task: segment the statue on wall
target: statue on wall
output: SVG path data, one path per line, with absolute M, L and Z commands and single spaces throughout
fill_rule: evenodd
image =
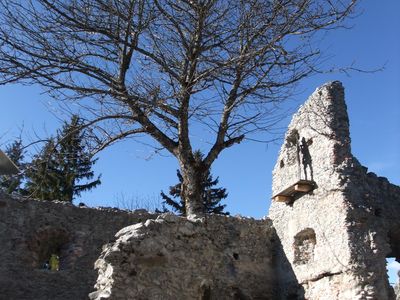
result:
M 304 139 L 306 138 L 302 137 L 301 142 L 299 146 L 300 151 L 301 155 L 301 162 L 302 162 L 305 179 L 306 180 L 313 180 L 313 176 L 312 159 L 309 150 L 309 143 Z M 308 179 L 308 170 L 309 168 L 310 178 L 311 179 Z

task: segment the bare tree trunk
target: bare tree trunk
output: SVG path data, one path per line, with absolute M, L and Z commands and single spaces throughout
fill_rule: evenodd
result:
M 197 215 L 204 215 L 205 211 L 204 204 L 202 198 L 202 182 L 204 181 L 204 177 L 206 173 L 201 163 L 196 162 L 194 163 L 181 163 L 181 174 L 183 179 L 181 187 L 181 198 L 184 199 L 185 203 L 186 216 L 194 214 Z
M 87 119 L 81 128 L 91 128 L 86 132 L 88 143 L 93 146 L 93 153 L 100 151 L 118 141 L 144 133 L 155 139 L 161 145 L 157 150 L 166 149 L 178 159 L 183 179 L 181 197 L 185 200 L 186 214 L 205 214 L 201 185 L 206 173 L 222 151 L 261 131 L 270 133 L 283 115 L 276 108 L 291 95 L 299 81 L 320 71 L 321 55 L 313 36 L 317 32 L 338 28 L 342 21 L 353 12 L 357 0 L 278 0 L 274 1 L 212 0 L 202 1 L 162 0 L 122 0 L 116 1 L 94 0 L 0 0 L 0 84 L 20 82 L 42 85 L 50 95 L 61 101 L 61 109 L 65 110 L 65 100 L 71 100 L 71 113 L 77 108 Z M 193 124 L 216 134 L 204 137 L 204 144 L 209 146 L 204 158 L 196 159 L 189 129 Z

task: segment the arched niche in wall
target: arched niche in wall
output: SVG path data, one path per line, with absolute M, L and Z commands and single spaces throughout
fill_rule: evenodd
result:
M 294 240 L 293 249 L 294 247 L 294 259 L 293 263 L 297 265 L 307 264 L 313 259 L 314 255 L 314 250 L 316 243 L 316 236 L 315 231 L 311 228 L 306 228 L 295 235 Z
M 71 237 L 69 233 L 65 229 L 48 227 L 42 229 L 37 232 L 30 238 L 28 242 L 28 246 L 29 254 L 31 261 L 30 265 L 34 268 L 41 269 L 48 263 L 52 255 L 55 255 L 59 257 L 59 270 L 67 269 L 67 265 L 66 263 L 68 256 L 68 250 L 70 246 Z

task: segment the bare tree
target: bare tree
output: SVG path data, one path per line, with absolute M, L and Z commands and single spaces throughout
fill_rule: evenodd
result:
M 140 209 L 144 209 L 150 212 L 156 212 L 161 210 L 162 206 L 160 197 L 157 195 L 141 195 L 137 194 L 127 195 L 123 193 L 118 193 L 114 198 L 114 204 L 117 208 L 132 211 Z
M 79 104 L 79 109 L 98 151 L 117 141 L 143 133 L 150 136 L 177 159 L 183 179 L 182 196 L 185 200 L 188 214 L 203 214 L 200 188 L 203 178 L 221 151 L 241 142 L 257 131 L 270 129 L 277 121 L 276 108 L 292 91 L 298 81 L 315 73 L 321 55 L 313 40 L 316 33 L 343 25 L 343 20 L 352 13 L 356 0 L 100 0 L 0 0 L 0 84 L 19 82 L 42 85 L 50 94 L 64 103 Z M 208 141 L 210 148 L 201 150 L 206 154 L 202 160 L 195 159 L 191 133 L 196 126 L 202 126 L 213 133 Z

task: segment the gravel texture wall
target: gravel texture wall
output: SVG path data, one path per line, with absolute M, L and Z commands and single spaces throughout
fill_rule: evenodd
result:
M 400 188 L 370 172 L 358 162 L 351 152 L 348 116 L 344 99 L 344 90 L 340 82 L 331 82 L 317 89 L 292 118 L 273 173 L 273 200 L 268 218 L 264 220 L 212 215 L 201 218 L 182 218 L 171 214 L 153 215 L 140 210 L 132 213 L 110 209 L 93 209 L 60 203 L 17 199 L 0 194 L 0 300 L 57 300 L 104 299 L 195 300 L 246 299 L 293 300 L 297 299 L 320 300 L 376 300 L 396 299 L 386 274 L 386 257 L 393 257 L 400 262 Z M 60 271 L 52 271 L 42 268 L 52 253 L 60 256 Z
M 14 199 L 4 195 L 0 195 L 0 300 L 73 300 L 88 299 L 88 295 L 93 289 L 98 274 L 94 269 L 94 263 L 102 251 L 103 245 L 115 240 L 115 233 L 125 226 L 156 217 L 143 211 L 131 213 L 110 209 L 94 209 L 67 204 L 44 201 Z M 43 265 L 53 252 L 60 256 L 60 271 L 53 271 L 43 269 Z
M 269 220 L 258 220 L 213 215 L 198 219 L 187 219 L 167 214 L 159 217 L 155 220 L 149 220 L 123 229 L 117 234 L 118 240 L 105 248 L 95 266 L 100 274 L 96 285 L 97 291 L 90 295 L 91 300 L 110 299 L 150 299 L 154 300 L 183 299 L 278 299 L 278 278 L 275 272 L 275 252 L 276 236 Z
M 308 192 L 295 192 L 287 202 L 273 201 L 269 215 L 283 246 L 284 253 L 283 258 L 289 263 L 302 287 L 297 293 L 299 298 L 314 299 L 394 299 L 393 289 L 388 284 L 385 258 L 393 256 L 400 259 L 400 223 L 396 216 L 400 210 L 400 189 L 372 173 L 368 173 L 351 153 L 348 117 L 344 100 L 344 90 L 340 82 L 331 82 L 317 89 L 294 116 L 290 124 L 273 173 L 273 193 L 277 195 L 300 180 L 308 180 L 315 188 Z M 299 286 L 283 277 L 284 283 L 292 292 Z M 285 263 L 281 263 L 281 268 L 285 268 Z

